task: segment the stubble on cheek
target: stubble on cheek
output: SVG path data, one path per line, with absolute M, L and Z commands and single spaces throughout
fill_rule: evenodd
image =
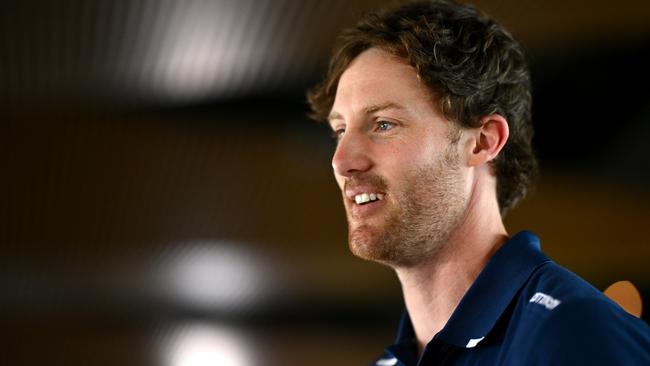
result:
M 379 262 L 394 267 L 412 266 L 435 256 L 445 244 L 463 214 L 466 204 L 461 188 L 461 179 L 458 174 L 458 158 L 450 151 L 435 164 L 422 167 L 413 173 L 405 182 L 404 191 L 397 197 L 391 197 L 386 212 L 382 213 L 381 219 L 377 218 L 370 224 L 359 224 L 348 214 L 349 245 L 352 253 L 363 259 Z

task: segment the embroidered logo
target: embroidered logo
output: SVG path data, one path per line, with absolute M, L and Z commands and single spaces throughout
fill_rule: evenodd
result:
M 466 348 L 472 348 L 476 347 L 477 344 L 485 338 L 486 337 L 482 337 L 480 338 L 474 339 L 470 339 L 468 342 L 466 346 Z
M 539 292 L 538 292 L 533 295 L 529 301 L 529 302 L 536 303 L 545 307 L 549 310 L 552 310 L 561 303 L 561 301 L 552 297 L 549 295 Z
M 395 358 L 385 358 L 377 361 L 376 364 L 378 366 L 393 366 L 397 364 L 398 360 Z

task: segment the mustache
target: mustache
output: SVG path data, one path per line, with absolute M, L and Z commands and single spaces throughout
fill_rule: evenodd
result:
M 386 181 L 383 177 L 376 175 L 364 175 L 362 176 L 353 176 L 346 180 L 344 184 L 344 191 L 348 189 L 354 189 L 360 186 L 370 186 L 384 192 L 388 189 L 388 185 Z

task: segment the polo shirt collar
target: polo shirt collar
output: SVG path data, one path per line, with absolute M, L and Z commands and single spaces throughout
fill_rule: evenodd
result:
M 540 250 L 540 241 L 536 235 L 528 231 L 522 231 L 508 240 L 490 259 L 475 281 L 463 297 L 443 329 L 434 338 L 457 347 L 468 348 L 475 347 L 491 330 L 518 292 L 523 286 L 534 270 L 544 263 L 550 261 Z M 408 314 L 405 310 L 399 328 L 396 343 L 400 344 L 411 343 L 415 337 L 413 328 Z

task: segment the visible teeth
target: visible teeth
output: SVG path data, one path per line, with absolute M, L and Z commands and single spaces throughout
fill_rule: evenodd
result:
M 354 199 L 357 204 L 361 204 L 366 203 L 372 201 L 380 200 L 384 198 L 384 194 L 378 193 L 363 193 L 355 195 Z

